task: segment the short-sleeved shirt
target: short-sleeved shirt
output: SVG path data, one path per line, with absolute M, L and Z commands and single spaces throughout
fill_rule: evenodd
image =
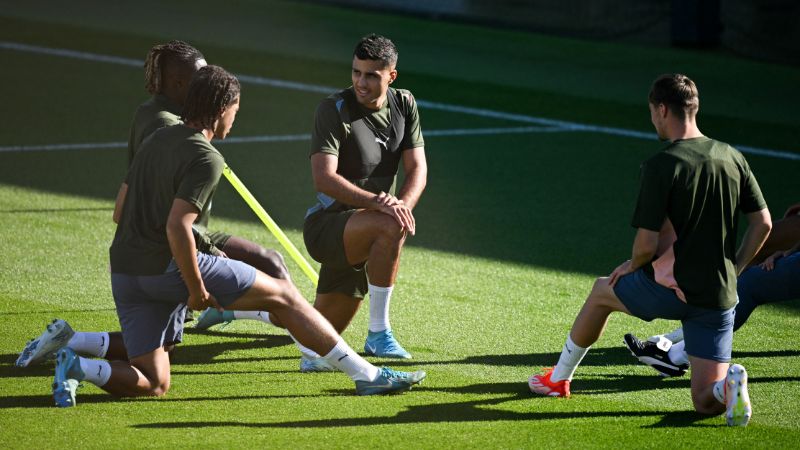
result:
M 180 115 L 181 111 L 180 107 L 172 102 L 165 96 L 161 94 L 157 94 L 152 97 L 142 104 L 137 108 L 131 128 L 127 151 L 128 159 L 128 166 L 132 163 L 134 157 L 144 139 L 158 129 L 169 126 L 175 125 L 181 123 Z
M 128 189 L 122 213 L 110 251 L 112 272 L 133 275 L 156 275 L 164 273 L 172 257 L 166 233 L 166 224 L 173 202 L 176 198 L 184 200 L 195 206 L 200 214 L 207 211 L 225 165 L 224 158 L 199 131 L 184 125 L 177 125 L 157 130 L 144 141 L 136 155 L 126 178 Z
M 668 217 L 678 237 L 673 246 L 675 259 L 673 268 L 675 280 L 690 305 L 721 310 L 733 307 L 736 302 L 736 248 L 738 221 L 738 213 L 751 213 L 765 209 L 766 205 L 755 177 L 742 154 L 727 144 L 705 137 L 674 141 L 660 152 L 643 163 L 641 167 L 641 185 L 632 226 L 658 232 Z M 648 264 L 644 269 L 651 279 L 654 275 L 652 266 Z
M 393 191 L 402 151 L 424 146 L 417 104 L 412 94 L 407 90 L 390 88 L 387 94 L 387 100 L 379 110 L 368 109 L 356 101 L 352 86 L 328 97 L 321 102 L 316 111 L 310 154 L 325 153 L 338 157 L 337 173 L 361 188 L 373 193 Z M 319 203 L 309 210 L 309 214 L 331 206 L 334 200 L 320 193 L 318 197 Z M 392 120 L 393 112 L 402 115 L 402 121 Z M 360 128 L 362 136 L 355 136 Z

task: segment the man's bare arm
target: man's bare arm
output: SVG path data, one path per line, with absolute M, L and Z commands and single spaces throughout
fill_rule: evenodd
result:
M 190 294 L 187 305 L 192 309 L 197 310 L 204 309 L 209 306 L 219 307 L 215 299 L 206 291 L 198 266 L 195 241 L 192 230 L 192 226 L 198 215 L 198 211 L 196 207 L 187 201 L 175 198 L 167 220 L 166 230 L 171 252 Z
M 122 183 L 119 190 L 115 201 L 115 205 L 113 214 L 112 218 L 114 222 L 118 224 L 121 217 L 122 211 L 127 194 L 128 186 L 126 183 Z
M 403 201 L 408 208 L 413 209 L 416 205 L 427 183 L 427 163 L 423 146 L 418 148 L 410 149 L 403 151 L 402 155 L 402 159 L 405 177 L 404 183 L 399 193 L 398 198 Z
M 609 277 L 609 285 L 614 286 L 620 277 L 637 270 L 651 261 L 657 252 L 659 244 L 659 232 L 639 228 L 635 237 L 633 246 L 631 259 L 623 263 L 614 270 Z
M 336 172 L 338 165 L 338 158 L 333 155 L 322 153 L 317 153 L 311 156 L 312 176 L 314 184 L 316 190 L 341 202 L 351 206 L 379 211 L 391 216 L 397 220 L 400 226 L 412 234 L 415 232 L 413 216 L 410 209 L 403 204 L 394 203 L 385 201 L 385 196 L 379 196 L 354 185 Z
M 747 214 L 748 227 L 736 255 L 737 276 L 743 271 L 765 242 L 772 228 L 772 222 L 769 210 L 765 208 L 759 211 Z

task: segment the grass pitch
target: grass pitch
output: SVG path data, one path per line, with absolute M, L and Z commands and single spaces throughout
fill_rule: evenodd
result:
M 798 302 L 760 308 L 734 339 L 734 358 L 749 370 L 755 415 L 747 429 L 728 429 L 721 417 L 708 418 L 692 413 L 688 378 L 661 380 L 621 348 L 621 335 L 630 330 L 642 336 L 672 328 L 674 323 L 615 316 L 578 371 L 570 400 L 531 397 L 526 388 L 527 375 L 556 362 L 563 340 L 594 279 L 628 257 L 634 231 L 628 226 L 638 186 L 638 164 L 660 148 L 654 140 L 520 122 L 519 115 L 651 133 L 645 100 L 650 81 L 661 72 L 682 71 L 697 80 L 701 93 L 700 127 L 710 136 L 735 144 L 791 152 L 797 149 L 799 115 L 791 99 L 800 70 L 738 59 L 730 55 L 578 41 L 285 2 L 235 1 L 218 17 L 209 16 L 213 4 L 137 2 L 137 7 L 82 0 L 48 5 L 6 3 L 0 10 L 0 41 L 141 60 L 152 45 L 170 38 L 186 39 L 202 50 L 209 61 L 237 73 L 319 86 L 346 87 L 352 46 L 361 35 L 374 31 L 393 37 L 400 50 L 398 86 L 412 90 L 418 99 L 474 109 L 420 107 L 430 169 L 428 188 L 416 212 L 418 232 L 405 249 L 392 312 L 393 328 L 415 359 L 401 362 L 378 361 L 401 369 L 422 368 L 430 374 L 421 387 L 400 396 L 359 398 L 344 374 L 299 374 L 297 352 L 284 332 L 253 322 L 235 322 L 223 331 L 188 332 L 174 357 L 172 388 L 165 398 L 117 400 L 88 383 L 79 392 L 77 408 L 56 409 L 49 394 L 53 367 L 14 368 L 17 351 L 53 317 L 65 318 L 79 330 L 117 330 L 118 325 L 110 293 L 107 248 L 113 235 L 112 202 L 126 166 L 124 150 L 114 144 L 125 141 L 134 108 L 144 99 L 142 69 L 115 63 L 0 48 L 0 85 L 5 86 L 0 150 L 0 233 L 5 255 L 0 261 L 0 446 L 5 447 L 370 447 L 596 447 L 726 446 L 789 447 L 800 438 L 797 401 L 800 385 Z M 320 92 L 244 82 L 241 109 L 231 137 L 284 136 L 284 141 L 219 144 L 231 167 L 302 250 L 301 218 L 313 199 L 305 138 L 292 136 L 309 134 Z M 776 218 L 797 198 L 798 159 L 747 156 Z M 212 226 L 274 248 L 278 245 L 224 180 L 215 199 Z M 366 312 L 361 311 L 343 337 L 357 350 L 366 336 Z M 96 148 L 24 151 L 32 146 L 107 143 Z M 302 292 L 311 300 L 314 290 L 296 266 L 289 267 Z

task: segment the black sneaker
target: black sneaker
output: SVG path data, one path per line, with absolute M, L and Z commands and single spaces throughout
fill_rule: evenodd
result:
M 658 347 L 655 342 L 647 341 L 642 341 L 632 334 L 624 334 L 624 343 L 633 355 L 642 363 L 648 365 L 660 373 L 663 377 L 675 377 L 684 375 L 689 367 L 689 364 L 677 364 L 671 361 L 667 352 Z

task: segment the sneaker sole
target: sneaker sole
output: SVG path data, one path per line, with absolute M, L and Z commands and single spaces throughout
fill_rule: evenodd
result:
M 683 376 L 686 372 L 686 370 L 663 362 L 663 361 L 647 356 L 639 356 L 632 347 L 626 338 L 624 338 L 623 343 L 632 355 L 642 363 L 651 367 L 661 376 L 665 378 Z M 663 371 L 657 367 L 663 367 L 673 372 Z
M 47 325 L 45 332 L 37 338 L 27 344 L 21 353 L 15 364 L 19 367 L 26 367 L 37 364 L 42 361 L 48 359 L 53 359 L 56 352 L 68 344 L 69 341 L 75 333 L 66 321 L 59 319 L 54 319 L 51 323 Z
M 747 373 L 743 366 L 736 364 L 730 367 L 726 379 L 727 387 L 726 385 L 727 395 L 733 395 L 734 397 L 727 405 L 726 417 L 727 425 L 732 426 L 747 426 L 752 415 L 752 408 L 747 387 Z
M 53 396 L 56 406 L 61 407 L 70 407 L 75 406 L 76 402 L 75 395 L 79 382 L 77 380 L 69 378 L 67 372 L 69 369 L 66 365 L 64 359 L 66 356 L 66 352 L 59 352 L 57 355 L 57 360 L 54 380 L 53 383 Z

